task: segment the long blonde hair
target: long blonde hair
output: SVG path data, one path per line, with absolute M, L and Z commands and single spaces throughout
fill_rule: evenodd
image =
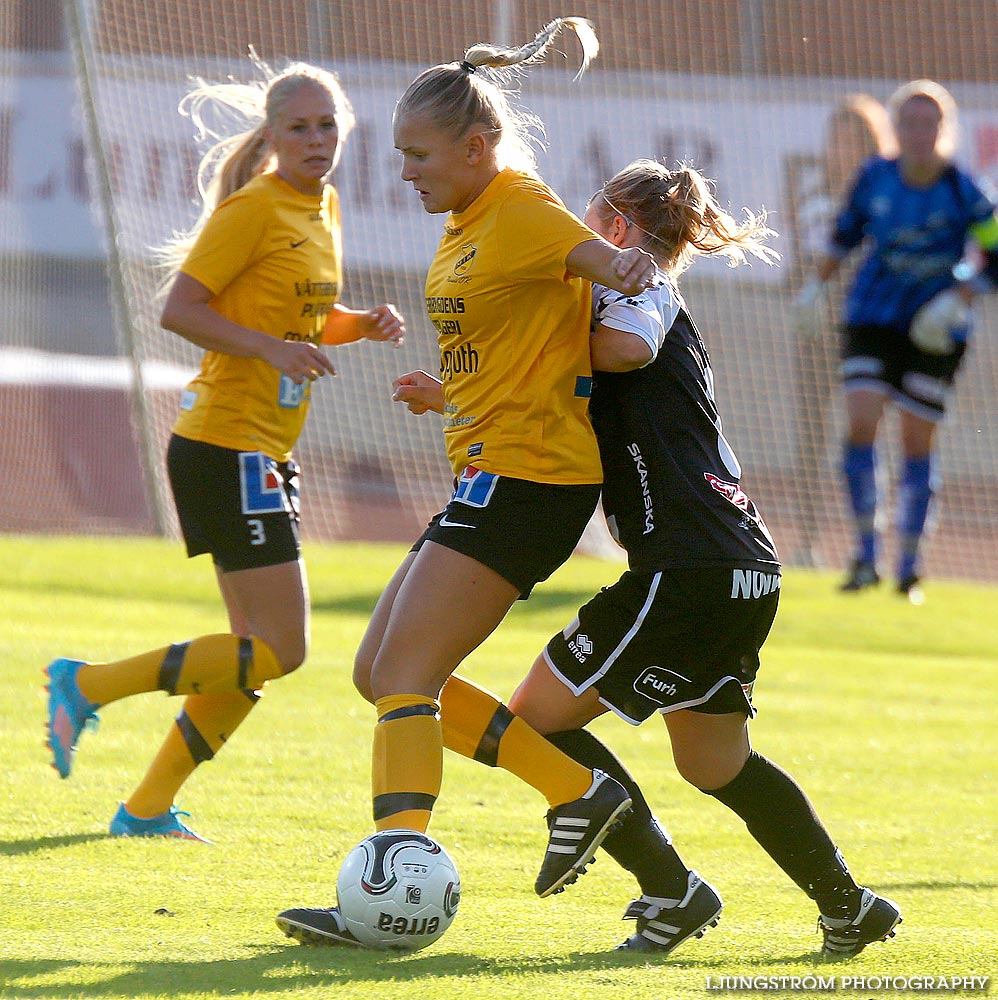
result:
M 825 178 L 830 195 L 836 203 L 840 201 L 853 181 L 859 166 L 872 156 L 890 157 L 896 155 L 896 143 L 889 115 L 884 105 L 870 94 L 858 92 L 847 95 L 834 109 L 827 122 L 824 161 Z
M 897 129 L 901 107 L 913 99 L 922 99 L 930 101 L 938 108 L 941 120 L 936 147 L 936 152 L 945 159 L 950 159 L 955 152 L 959 136 L 958 113 L 956 102 L 948 90 L 937 82 L 929 79 L 918 79 L 905 84 L 896 90 L 888 100 L 887 107 L 893 127 Z
M 712 193 L 709 182 L 692 166 L 680 163 L 673 171 L 654 159 L 637 159 L 613 176 L 595 197 L 593 203 L 600 218 L 608 222 L 615 216 L 623 216 L 644 235 L 640 245 L 654 256 L 660 267 L 669 274 L 678 275 L 699 255 L 718 255 L 726 257 L 731 267 L 746 262 L 747 253 L 769 264 L 779 260 L 779 254 L 765 243 L 776 233 L 767 226 L 765 210 L 755 214 L 745 209 L 745 219 L 740 223 L 721 207 Z
M 544 148 L 544 124 L 527 110 L 513 108 L 512 98 L 518 93 L 512 82 L 524 67 L 542 61 L 560 31 L 567 27 L 575 32 L 582 46 L 583 58 L 575 79 L 582 75 L 598 52 L 599 43 L 591 22 L 584 18 L 567 17 L 553 19 L 526 45 L 510 48 L 480 42 L 467 50 L 462 60 L 436 66 L 422 72 L 409 86 L 397 102 L 394 114 L 395 121 L 414 114 L 426 115 L 446 134 L 456 139 L 463 137 L 471 128 L 480 128 L 496 152 L 500 167 L 510 167 L 536 176 L 536 148 Z
M 290 97 L 304 86 L 314 86 L 326 91 L 333 101 L 339 138 L 333 162 L 335 168 L 344 143 L 355 123 L 353 110 L 334 73 L 306 63 L 294 62 L 278 73 L 256 55 L 251 47 L 250 58 L 263 79 L 247 82 L 210 83 L 196 77 L 193 87 L 180 102 L 179 111 L 194 122 L 199 140 L 214 140 L 200 160 L 196 175 L 198 192 L 202 205 L 199 217 L 189 230 L 177 233 L 156 251 L 158 262 L 167 270 L 166 283 L 181 265 L 209 216 L 220 203 L 255 177 L 274 167 L 275 158 L 264 131 L 276 123 Z

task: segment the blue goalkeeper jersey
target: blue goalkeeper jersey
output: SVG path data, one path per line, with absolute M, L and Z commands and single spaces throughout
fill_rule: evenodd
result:
M 845 301 L 844 318 L 847 325 L 869 324 L 896 328 L 905 333 L 916 311 L 937 293 L 954 284 L 953 267 L 962 259 L 971 227 L 991 219 L 996 205 L 969 174 L 952 165 L 928 188 L 913 188 L 903 179 L 898 160 L 875 157 L 862 165 L 833 231 L 830 253 L 841 258 L 863 243 L 866 251 Z

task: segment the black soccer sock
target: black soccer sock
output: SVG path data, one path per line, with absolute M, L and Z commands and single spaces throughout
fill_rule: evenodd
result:
M 673 847 L 668 836 L 651 812 L 640 788 L 627 769 L 611 750 L 589 731 L 577 729 L 548 735 L 547 739 L 566 754 L 587 767 L 601 769 L 624 786 L 632 800 L 632 809 L 619 829 L 607 836 L 601 846 L 622 867 L 636 876 L 643 894 L 663 898 L 683 898 L 687 890 L 688 870 Z
M 843 859 L 804 792 L 792 777 L 766 758 L 752 751 L 739 774 L 723 788 L 704 791 L 734 811 L 745 823 L 750 833 L 776 863 L 818 906 L 823 915 L 832 918 L 853 918 L 858 912 L 862 892 L 850 874 Z

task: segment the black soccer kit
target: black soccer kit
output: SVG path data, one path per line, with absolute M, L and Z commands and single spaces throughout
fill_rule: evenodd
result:
M 674 285 L 664 284 L 632 298 L 598 286 L 594 287 L 594 321 L 642 336 L 657 353 L 644 368 L 624 373 L 596 373 L 590 409 L 604 471 L 603 504 L 610 530 L 628 553 L 629 570 L 580 610 L 578 618 L 549 643 L 544 653 L 551 668 L 577 694 L 595 685 L 602 701 L 628 721 L 637 724 L 653 712 L 690 708 L 708 712 L 753 711 L 751 695 L 761 648 L 775 616 L 781 579 L 777 550 L 754 503 L 740 487 L 740 464 L 724 437 L 713 396 L 713 377 L 707 350 Z

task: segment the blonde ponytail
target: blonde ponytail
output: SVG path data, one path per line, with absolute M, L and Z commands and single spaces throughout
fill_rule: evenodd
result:
M 514 109 L 511 99 L 516 90 L 510 81 L 526 67 L 542 61 L 558 34 L 565 28 L 574 31 L 582 46 L 582 61 L 575 80 L 586 70 L 599 51 L 599 43 L 591 22 L 584 18 L 566 17 L 552 20 L 527 44 L 515 48 L 479 43 L 466 50 L 462 61 L 438 65 L 423 72 L 413 81 L 397 102 L 394 115 L 395 121 L 417 114 L 427 117 L 444 133 L 457 139 L 478 128 L 495 151 L 500 168 L 508 167 L 536 175 L 536 149 L 544 147 L 544 127 L 540 119 L 526 111 Z
M 463 64 L 473 68 L 507 69 L 530 65 L 542 61 L 557 35 L 565 28 L 570 28 L 577 35 L 583 50 L 583 58 L 579 69 L 573 79 L 578 80 L 585 72 L 599 51 L 599 42 L 591 21 L 578 17 L 561 17 L 551 20 L 530 42 L 518 47 L 507 47 L 478 43 L 465 52 Z
M 747 209 L 741 224 L 719 205 L 703 175 L 689 164 L 680 164 L 671 171 L 655 160 L 641 159 L 633 162 L 618 173 L 603 187 L 597 209 L 602 217 L 608 217 L 610 212 L 624 217 L 646 236 L 641 245 L 653 255 L 663 270 L 675 275 L 684 271 L 698 255 L 719 255 L 727 258 L 731 266 L 746 263 L 748 254 L 769 264 L 779 260 L 779 254 L 765 243 L 776 234 L 767 226 L 765 210 L 755 214 Z

